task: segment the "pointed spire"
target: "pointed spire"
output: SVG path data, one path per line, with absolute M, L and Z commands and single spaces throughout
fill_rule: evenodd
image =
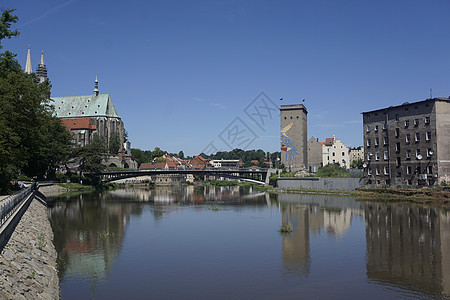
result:
M 36 70 L 36 74 L 38 78 L 39 76 L 40 82 L 40 83 L 44 82 L 47 77 L 47 69 L 45 63 L 44 65 L 44 61 L 43 50 L 41 53 L 41 57 L 40 62 Z
M 30 74 L 32 73 L 31 60 L 31 56 L 30 45 L 29 43 L 28 50 L 26 61 L 25 69 L 25 73 Z
M 97 96 L 98 96 L 99 92 L 98 85 L 98 81 L 97 76 L 96 74 L 95 84 L 94 91 L 94 95 Z
M 45 65 L 44 60 L 43 50 L 42 49 L 40 63 L 41 65 Z

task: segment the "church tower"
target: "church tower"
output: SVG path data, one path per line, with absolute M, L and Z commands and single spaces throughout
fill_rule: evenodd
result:
M 44 82 L 47 78 L 47 69 L 45 64 L 44 61 L 43 50 L 41 53 L 41 57 L 40 62 L 36 70 L 36 74 L 40 81 L 40 83 Z
M 29 44 L 28 49 L 27 55 L 25 68 L 24 72 L 28 74 L 31 74 L 32 73 L 31 60 L 31 55 L 30 46 Z

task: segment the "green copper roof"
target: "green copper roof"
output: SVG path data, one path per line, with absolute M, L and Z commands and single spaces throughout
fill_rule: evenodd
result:
M 53 102 L 52 105 L 54 105 L 56 117 L 61 118 L 90 117 L 95 117 L 99 116 L 112 117 L 120 118 L 114 105 L 109 94 L 99 94 L 98 96 L 92 95 L 81 96 L 61 97 L 52 97 Z

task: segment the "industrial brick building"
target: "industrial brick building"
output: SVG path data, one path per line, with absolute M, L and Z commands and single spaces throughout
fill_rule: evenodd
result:
M 374 185 L 413 186 L 436 185 L 442 182 L 450 182 L 450 149 L 449 145 L 450 137 L 450 98 L 434 98 L 412 103 L 405 102 L 401 105 L 371 111 L 363 112 L 363 126 L 365 162 L 364 174 L 367 184 Z

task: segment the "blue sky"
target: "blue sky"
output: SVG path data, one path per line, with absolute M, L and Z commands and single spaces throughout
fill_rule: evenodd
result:
M 92 93 L 96 74 L 98 75 L 100 93 L 109 93 L 125 125 L 134 148 L 147 149 L 161 148 L 170 152 L 182 150 L 189 155 L 197 154 L 206 149 L 229 150 L 238 144 L 243 148 L 279 151 L 279 117 L 272 110 L 265 110 L 264 125 L 244 112 L 247 107 L 258 104 L 258 96 L 263 91 L 266 104 L 274 105 L 304 103 L 308 111 L 308 137 L 313 136 L 322 140 L 334 134 L 349 146 L 362 145 L 362 119 L 361 112 L 429 98 L 431 87 L 433 97 L 450 97 L 450 0 L 367 1 L 363 0 L 266 1 L 262 0 L 242 1 L 159 1 L 15 0 L 0 0 L 0 9 L 15 8 L 20 20 L 15 26 L 21 31 L 20 37 L 2 41 L 3 48 L 17 53 L 19 62 L 25 66 L 27 46 L 31 44 L 33 72 L 39 62 L 40 53 L 43 49 L 54 96 L 84 95 Z M 233 128 L 250 134 L 240 140 L 232 139 L 228 133 Z

